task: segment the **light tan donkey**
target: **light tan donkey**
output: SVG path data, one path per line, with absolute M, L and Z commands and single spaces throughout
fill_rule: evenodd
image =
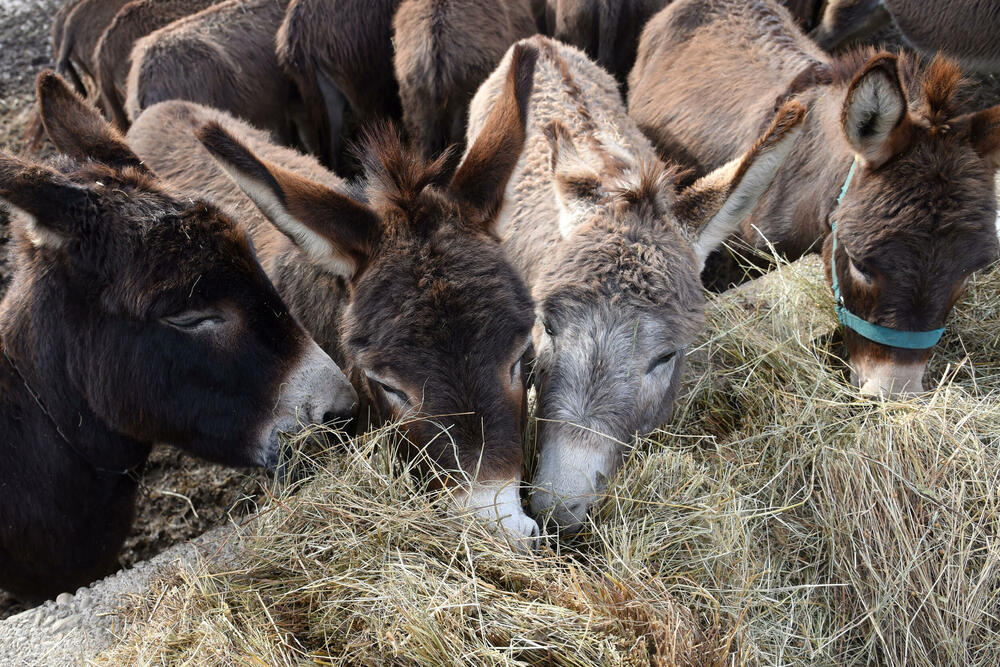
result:
M 652 145 L 629 118 L 614 79 L 578 49 L 538 35 L 513 48 L 532 47 L 540 51 L 529 108 L 525 150 L 507 190 L 507 199 L 497 230 L 510 257 L 532 289 L 537 316 L 534 332 L 539 457 L 531 505 L 538 518 L 551 517 L 567 531 L 579 528 L 638 433 L 645 435 L 669 419 L 682 374 L 685 353 L 704 323 L 705 296 L 698 276 L 705 258 L 755 205 L 792 146 L 805 110 L 795 101 L 781 108 L 773 125 L 748 142 L 743 155 L 688 187 L 678 187 L 679 168 L 659 160 Z M 511 61 L 510 53 L 479 90 L 470 108 L 469 141 L 472 145 L 488 130 L 487 119 L 501 97 Z

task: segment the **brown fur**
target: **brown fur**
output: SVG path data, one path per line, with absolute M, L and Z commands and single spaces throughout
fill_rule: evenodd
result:
M 95 47 L 104 31 L 118 12 L 129 0 L 78 0 L 64 16 L 59 40 L 53 40 L 53 55 L 58 73 L 70 78 L 80 94 L 85 96 L 92 95 L 96 69 L 94 58 Z M 59 24 L 59 15 L 54 24 Z
M 185 99 L 228 111 L 273 134 L 280 141 L 291 144 L 296 138 L 294 123 L 294 86 L 279 65 L 274 50 L 274 37 L 283 18 L 289 0 L 228 0 L 193 15 L 177 20 L 140 39 L 133 48 L 127 84 L 126 112 L 132 122 L 146 108 L 158 102 L 173 99 Z
M 548 0 L 550 21 L 550 34 L 557 39 L 583 50 L 615 76 L 624 86 L 635 59 L 639 35 L 647 21 L 670 2 L 668 0 Z
M 630 113 L 665 153 L 680 157 L 700 171 L 712 168 L 731 158 L 767 117 L 774 99 L 784 96 L 790 83 L 805 67 L 828 73 L 793 96 L 811 108 L 802 138 L 767 195 L 744 225 L 739 242 L 764 250 L 769 245 L 790 259 L 823 247 L 828 260 L 830 246 L 829 223 L 837 195 L 855 155 L 861 163 L 855 182 L 835 216 L 840 220 L 838 270 L 845 302 L 853 312 L 880 325 L 911 330 L 929 330 L 943 325 L 956 288 L 969 273 L 991 262 L 997 251 L 993 176 L 997 130 L 989 121 L 997 110 L 966 115 L 960 72 L 954 64 L 940 59 L 921 69 L 913 57 L 857 50 L 831 62 L 794 26 L 785 11 L 770 2 L 733 0 L 677 1 L 647 25 L 631 80 Z M 847 331 L 852 363 L 866 363 L 866 357 L 891 357 L 899 365 L 922 364 L 928 354 L 886 349 Z M 881 90 L 876 100 L 887 110 L 898 108 L 897 118 L 884 111 L 882 131 L 874 124 L 879 116 L 859 117 L 855 127 L 848 109 L 872 90 Z M 743 274 L 730 261 L 713 277 L 725 286 Z M 845 253 L 877 277 L 865 288 Z
M 461 470 L 479 480 L 520 479 L 521 458 L 520 436 L 524 410 L 522 378 L 510 378 L 533 322 L 531 301 L 523 284 L 505 259 L 493 231 L 506 182 L 520 153 L 533 54 L 528 51 L 509 86 L 509 100 L 496 107 L 492 133 L 476 145 L 452 177 L 449 155 L 428 164 L 406 150 L 396 132 L 381 130 L 369 137 L 362 155 L 366 181 L 353 188 L 322 168 L 315 159 L 270 144 L 257 131 L 219 112 L 183 103 L 160 104 L 141 117 L 128 133 L 131 145 L 182 192 L 202 192 L 228 210 L 237 211 L 252 233 L 264 265 L 297 316 L 334 356 L 351 367 L 350 375 L 366 401 L 361 410 L 373 424 L 418 413 L 434 417 L 430 422 L 405 420 L 409 443 L 449 471 Z M 276 232 L 209 155 L 209 149 L 284 233 Z M 315 233 L 325 245 L 320 257 L 301 239 Z M 197 134 L 208 150 L 195 143 L 191 130 L 204 123 Z
M 174 198 L 113 130 L 53 72 L 39 76 L 38 91 L 44 123 L 55 145 L 69 154 L 52 165 L 32 164 L 0 152 L 0 198 L 14 206 L 14 279 L 0 306 L 0 549 L 0 586 L 34 601 L 75 589 L 115 569 L 117 552 L 130 527 L 139 474 L 153 442 L 168 442 L 205 458 L 232 465 L 272 465 L 277 463 L 277 434 L 271 447 L 261 448 L 261 428 L 279 414 L 296 415 L 281 398 L 305 352 L 314 345 L 289 314 L 254 257 L 247 235 L 219 210 L 200 201 Z
M 104 31 L 95 47 L 94 58 L 96 88 L 99 95 L 99 105 L 111 121 L 121 130 L 127 129 L 129 122 L 124 106 L 128 73 L 130 68 L 132 48 L 137 40 L 176 20 L 200 11 L 214 4 L 217 0 L 132 0 L 120 10 Z
M 413 144 L 425 157 L 435 156 L 450 144 L 463 144 L 468 104 L 479 85 L 494 69 L 511 44 L 538 31 L 528 0 L 404 0 L 397 11 L 393 23 L 395 45 L 394 68 L 403 108 L 403 123 Z
M 318 154 L 326 165 L 336 166 L 340 160 L 343 116 L 346 104 L 358 120 L 365 123 L 379 119 L 400 117 L 399 91 L 392 70 L 392 18 L 401 0 L 292 0 L 277 36 L 277 53 L 281 65 L 298 86 L 305 108 L 306 122 L 310 130 L 310 149 Z
M 819 44 L 829 50 L 866 36 L 892 20 L 910 46 L 931 58 L 939 52 L 958 60 L 965 69 L 987 73 L 1000 71 L 1000 42 L 996 39 L 1000 31 L 1000 5 L 993 0 L 937 0 L 930 2 L 923 0 L 830 0 L 821 24 L 813 35 Z

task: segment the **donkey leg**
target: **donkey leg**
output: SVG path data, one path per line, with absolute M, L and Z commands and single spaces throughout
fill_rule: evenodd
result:
M 890 22 L 891 16 L 881 0 L 832 0 L 828 5 L 821 23 L 810 35 L 824 50 L 830 51 L 851 42 L 866 38 Z
M 337 172 L 340 165 L 342 133 L 345 109 L 347 102 L 346 96 L 328 75 L 320 69 L 317 73 L 317 81 L 326 111 L 328 129 L 329 151 L 329 167 Z

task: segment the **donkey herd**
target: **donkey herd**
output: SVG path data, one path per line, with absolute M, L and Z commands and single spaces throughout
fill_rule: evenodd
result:
M 432 486 L 485 519 L 516 546 L 533 546 L 545 521 L 564 531 L 578 530 L 633 441 L 667 421 L 681 383 L 686 352 L 704 324 L 705 284 L 723 289 L 769 267 L 764 250 L 792 258 L 822 252 L 844 330 L 852 382 L 873 396 L 920 392 L 925 363 L 969 277 L 997 258 L 995 172 L 1000 166 L 1000 108 L 968 110 L 961 67 L 994 69 L 1000 11 L 993 2 L 685 0 L 71 0 L 56 16 L 52 33 L 56 70 L 39 74 L 36 140 L 47 137 L 60 155 L 46 163 L 0 151 L 0 198 L 12 210 L 14 276 L 0 306 L 0 586 L 29 601 L 74 589 L 111 571 L 132 519 L 138 479 L 153 444 L 168 443 L 224 465 L 278 467 L 282 436 L 321 421 L 358 431 L 396 421 Z M 886 20 L 895 20 L 909 45 L 946 55 L 895 54 L 857 45 L 832 55 L 826 51 Z M 537 442 L 533 479 L 522 480 L 527 431 Z

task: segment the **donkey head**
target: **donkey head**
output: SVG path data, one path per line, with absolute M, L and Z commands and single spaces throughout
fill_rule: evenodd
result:
M 649 433 L 669 418 L 682 374 L 685 353 L 704 323 L 704 297 L 699 276 L 706 257 L 735 229 L 765 191 L 790 150 L 805 112 L 799 103 L 784 106 L 769 131 L 746 155 L 678 192 L 675 172 L 659 164 L 606 170 L 621 159 L 606 153 L 595 160 L 584 158 L 560 124 L 550 128 L 553 179 L 561 212 L 560 226 L 564 239 L 534 290 L 539 316 L 535 330 L 539 457 L 531 504 L 534 513 L 548 514 L 566 530 L 578 529 L 595 497 L 616 470 L 636 433 Z
M 167 442 L 212 460 L 234 465 L 275 465 L 278 460 L 278 433 L 295 427 L 297 421 L 344 417 L 354 407 L 357 395 L 338 368 L 295 323 L 258 264 L 246 234 L 211 206 L 170 197 L 114 130 L 52 72 L 44 72 L 37 82 L 43 124 L 56 146 L 69 156 L 54 169 L 0 154 L 0 197 L 14 207 L 18 237 L 18 267 L 5 315 L 5 345 L 36 368 L 23 371 L 35 382 L 50 389 L 45 399 L 57 423 L 70 438 L 82 434 L 88 420 L 138 442 Z
M 856 173 L 843 201 L 830 217 L 837 221 L 836 268 L 844 305 L 861 319 L 890 329 L 917 332 L 941 328 L 972 273 L 992 262 L 997 256 L 995 172 L 1000 164 L 1000 106 L 971 114 L 958 114 L 962 75 L 955 64 L 937 58 L 922 72 L 914 61 L 882 53 L 871 57 L 849 81 L 841 115 L 843 133 L 857 161 Z M 854 382 L 867 394 L 921 392 L 922 376 L 931 349 L 905 349 L 874 342 L 849 329 L 845 333 Z M 832 234 L 823 246 L 828 272 L 834 244 Z
M 337 192 L 258 158 L 216 124 L 201 128 L 199 138 L 271 221 L 317 263 L 346 278 L 351 291 L 341 319 L 342 347 L 356 384 L 368 400 L 367 409 L 375 420 L 401 419 L 411 444 L 457 478 L 459 498 L 517 536 L 536 535 L 537 525 L 522 512 L 519 495 L 524 411 L 524 356 L 529 348 L 534 309 L 526 287 L 505 257 L 493 230 L 508 180 L 520 156 L 524 141 L 525 104 L 530 92 L 536 52 L 520 48 L 503 99 L 492 112 L 483 134 L 452 177 L 449 153 L 429 165 L 407 153 L 395 132 L 376 132 L 362 155 L 367 179 L 361 192 Z

